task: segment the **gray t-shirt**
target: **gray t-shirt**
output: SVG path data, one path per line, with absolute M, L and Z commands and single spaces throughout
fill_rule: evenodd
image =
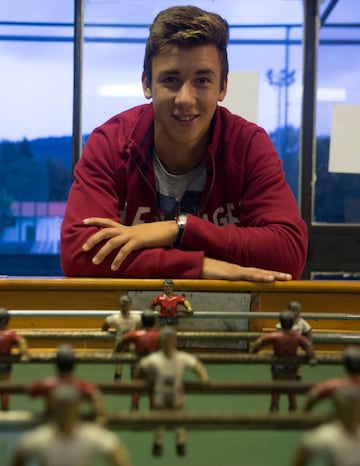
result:
M 199 205 L 206 178 L 206 168 L 205 161 L 188 173 L 180 175 L 175 175 L 168 172 L 162 164 L 156 154 L 154 154 L 154 168 L 157 191 L 157 197 L 158 207 L 163 216 L 163 220 L 168 220 L 176 218 L 181 213 L 189 213 L 197 215 Z

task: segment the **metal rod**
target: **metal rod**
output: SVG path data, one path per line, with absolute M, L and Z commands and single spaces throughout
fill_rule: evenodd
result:
M 308 359 L 304 356 L 288 357 L 275 357 L 271 355 L 263 354 L 254 354 L 240 353 L 236 350 L 234 353 L 226 352 L 191 352 L 205 363 L 249 364 L 262 364 L 287 363 L 291 363 L 308 364 Z M 125 353 L 113 354 L 112 351 L 106 352 L 91 352 L 87 354 L 76 354 L 76 361 L 84 364 L 107 363 L 111 364 L 120 363 L 136 364 L 138 360 L 136 356 L 130 353 Z M 56 357 L 56 353 L 40 353 L 31 354 L 29 361 L 21 361 L 19 355 L 0 355 L 0 363 L 8 362 L 25 364 L 32 363 L 55 363 Z M 342 364 L 342 354 L 318 354 L 317 358 L 318 364 L 324 364 L 335 365 Z
M 338 0 L 330 0 L 330 1 L 320 18 L 321 24 L 321 26 L 324 26 L 327 20 L 334 8 L 338 2 Z M 331 25 L 332 24 L 328 25 L 331 26 Z
M 318 414 L 303 414 L 299 413 L 285 414 L 267 414 L 249 413 L 249 414 L 229 412 L 184 412 L 180 413 L 173 411 L 153 411 L 141 413 L 121 413 L 108 416 L 108 420 L 107 427 L 111 429 L 134 430 L 151 430 L 160 425 L 164 425 L 166 428 L 171 429 L 181 425 L 191 430 L 230 430 L 234 429 L 259 430 L 300 430 L 309 429 L 330 420 L 330 416 Z M 38 415 L 25 411 L 19 412 L 0 412 L 0 428 L 7 431 L 22 430 L 28 429 L 39 424 L 42 420 Z
M 302 40 L 303 44 L 303 64 L 302 81 L 303 87 L 299 160 L 300 160 L 300 192 L 299 194 L 301 215 L 307 225 L 309 231 L 310 245 L 311 252 L 311 239 L 313 219 L 314 203 L 315 177 L 314 173 L 315 169 L 316 139 L 316 102 L 317 80 L 317 61 L 319 20 L 319 9 L 318 0 L 304 0 L 303 5 L 304 17 L 303 36 Z M 303 273 L 303 278 L 309 278 L 314 265 L 311 253 Z
M 119 311 L 113 310 L 29 310 L 7 310 L 12 317 L 40 317 L 44 318 L 53 317 L 81 317 L 85 318 L 94 317 L 104 317 Z M 250 312 L 238 310 L 239 311 L 196 311 L 190 317 L 180 313 L 180 317 L 201 319 L 205 318 L 224 319 L 266 319 L 279 319 L 279 312 Z M 350 313 L 329 313 L 305 312 L 300 315 L 306 320 L 360 320 L 360 314 Z M 142 310 L 133 310 L 134 315 L 141 314 Z M 155 315 L 159 315 L 156 311 Z
M 158 425 L 164 425 L 168 428 L 175 428 L 180 425 L 182 425 L 190 429 L 208 430 L 237 429 L 241 428 L 250 429 L 263 429 L 268 430 L 279 429 L 284 430 L 286 429 L 297 430 L 314 427 L 328 420 L 330 416 L 310 414 L 312 415 L 297 414 L 289 415 L 248 413 L 250 414 L 228 412 L 208 412 L 204 413 L 200 412 L 176 413 L 172 411 L 164 412 L 156 412 L 153 411 L 144 413 L 122 414 L 111 415 L 109 418 L 109 424 L 114 427 L 119 428 L 141 429 L 145 430 L 152 429 Z
M 186 381 L 184 384 L 186 393 L 197 394 L 264 394 L 273 392 L 288 393 L 307 393 L 313 385 L 309 383 L 293 382 L 270 382 L 266 383 L 250 382 L 222 381 L 211 381 L 205 384 L 200 382 Z M 104 394 L 130 394 L 135 391 L 140 392 L 149 392 L 148 384 L 144 381 L 138 380 L 134 380 L 129 382 L 123 381 L 113 383 L 93 382 Z M 27 390 L 27 384 L 22 383 L 0 382 L 0 393 L 17 394 L 24 394 Z
M 74 59 L 73 84 L 73 116 L 72 139 L 72 172 L 78 160 L 79 160 L 82 148 L 82 79 L 83 57 L 84 27 L 84 0 L 75 0 L 74 17 L 74 36 L 73 40 L 74 44 L 73 61 Z
M 105 340 L 112 341 L 115 339 L 115 334 L 102 331 L 71 331 L 66 330 L 62 331 L 54 330 L 17 330 L 18 334 L 28 339 L 61 339 L 65 338 L 70 339 Z M 250 340 L 255 339 L 262 334 L 259 332 L 241 332 L 233 331 L 235 332 L 207 331 L 178 331 L 177 334 L 179 341 L 188 340 L 206 339 L 223 340 L 237 340 L 241 339 Z
M 268 365 L 278 363 L 287 363 L 291 362 L 303 364 L 308 364 L 307 358 L 300 356 L 292 358 L 283 358 L 260 354 L 251 354 L 227 353 L 215 352 L 201 353 L 199 352 L 195 354 L 203 363 L 210 364 L 220 364 L 224 363 L 229 364 L 263 364 Z M 319 365 L 338 365 L 342 364 L 342 355 L 328 354 L 321 354 L 317 356 L 317 361 Z
M 102 331 L 75 331 L 65 330 L 61 331 L 57 330 L 17 330 L 18 334 L 30 340 L 31 339 L 69 339 L 76 340 L 80 339 L 100 341 L 113 341 L 115 337 L 114 334 Z M 199 340 L 219 340 L 234 341 L 245 340 L 249 341 L 254 340 L 264 334 L 260 332 L 249 332 L 231 331 L 227 332 L 217 331 L 177 331 L 179 342 Z M 323 332 L 318 332 L 311 337 L 314 343 L 349 344 L 353 344 L 360 343 L 360 333 L 347 334 Z

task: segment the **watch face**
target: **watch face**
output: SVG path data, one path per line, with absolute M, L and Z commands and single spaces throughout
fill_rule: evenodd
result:
M 178 231 L 177 236 L 174 243 L 175 247 L 179 247 L 181 240 L 183 234 L 185 229 L 187 218 L 188 217 L 184 214 L 182 214 L 178 216 L 176 220 L 178 227 Z
M 185 214 L 180 214 L 177 220 L 178 227 L 179 226 L 184 227 L 186 224 L 187 218 Z

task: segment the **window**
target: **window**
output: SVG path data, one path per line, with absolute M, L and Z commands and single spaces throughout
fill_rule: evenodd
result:
M 0 130 L 0 275 L 62 275 L 59 263 L 59 234 L 68 191 L 71 183 L 74 61 L 73 39 L 74 33 L 74 0 L 47 2 L 43 0 L 17 0 L 17 9 L 10 0 L 0 2 L 0 52 L 2 56 L 2 72 Z M 317 116 L 317 153 L 314 172 L 301 182 L 312 186 L 311 201 L 305 205 L 305 213 L 310 210 L 308 223 L 311 236 L 308 273 L 343 270 L 355 272 L 360 260 L 355 252 L 359 229 L 360 213 L 359 174 L 330 173 L 328 169 L 332 107 L 340 98 L 346 103 L 359 104 L 360 11 L 358 0 L 341 0 L 334 2 L 326 0 L 319 5 L 324 25 L 320 29 Z M 303 2 L 279 0 L 253 0 L 250 5 L 246 0 L 197 0 L 194 4 L 222 15 L 230 24 L 229 60 L 231 73 L 249 73 L 256 82 L 256 115 L 254 119 L 269 132 L 283 162 L 289 184 L 300 203 L 302 194 L 299 185 L 299 159 L 301 135 L 303 45 Z M 169 0 L 154 0 L 151 4 L 146 0 L 87 0 L 85 4 L 82 95 L 82 142 L 96 126 L 115 114 L 144 101 L 140 79 L 148 26 L 158 11 L 175 3 Z M 241 100 L 239 113 L 245 112 L 246 103 Z M 326 247 L 336 252 L 330 259 Z M 180 0 L 176 4 L 189 4 Z
M 17 0 L 15 9 L 12 1 L 3 1 L 0 5 L 1 30 L 0 45 L 2 60 L 2 72 L 0 92 L 1 109 L 0 124 L 0 264 L 0 274 L 13 275 L 52 275 L 61 274 L 59 263 L 59 229 L 71 180 L 71 153 L 73 66 L 73 0 L 65 0 L 60 3 L 35 0 Z

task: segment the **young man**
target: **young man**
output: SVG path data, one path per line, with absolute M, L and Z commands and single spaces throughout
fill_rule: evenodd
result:
M 128 451 L 116 435 L 95 423 L 81 421 L 79 410 L 79 404 L 80 394 L 74 385 L 63 384 L 55 388 L 51 395 L 51 408 L 52 416 L 51 421 L 40 426 L 22 435 L 19 443 L 16 447 L 10 466 L 23 466 L 31 464 L 37 464 L 43 466 L 89 466 L 94 463 L 94 458 L 99 457 L 105 461 L 101 463 L 111 466 L 130 466 L 131 462 Z
M 118 313 L 112 314 L 106 317 L 103 323 L 102 328 L 103 331 L 111 331 L 111 329 L 115 329 L 115 340 L 114 353 L 118 352 L 119 344 L 121 342 L 123 335 L 130 331 L 134 330 L 140 327 L 140 320 L 137 316 L 131 315 L 131 308 L 132 302 L 131 298 L 127 295 L 122 295 L 119 300 L 120 306 L 120 312 Z M 122 374 L 123 364 L 117 364 L 115 368 L 114 379 L 115 381 L 122 378 Z
M 359 387 L 349 385 L 340 387 L 336 391 L 334 397 L 336 412 L 335 419 L 331 422 L 322 425 L 305 433 L 302 438 L 294 457 L 293 466 L 306 466 L 311 464 L 315 464 L 314 460 L 322 460 L 319 464 L 327 466 L 355 466 L 360 464 L 360 391 Z
M 29 358 L 28 347 L 25 339 L 14 331 L 7 328 L 10 318 L 8 311 L 4 308 L 0 308 L 0 356 L 10 356 L 13 348 L 18 348 L 20 353 L 20 359 L 26 362 Z M 0 381 L 6 381 L 10 380 L 12 369 L 12 363 L 4 362 L 0 364 Z M 9 394 L 4 392 L 1 396 L 1 410 L 5 411 L 9 410 Z
M 177 351 L 177 338 L 175 328 L 168 326 L 163 326 L 160 332 L 160 350 L 150 355 L 143 358 L 136 367 L 134 377 L 147 379 L 153 388 L 153 409 L 181 411 L 184 407 L 185 401 L 185 395 L 183 383 L 184 375 L 187 369 L 192 370 L 203 383 L 208 382 L 208 375 L 206 370 L 202 363 L 192 354 L 182 351 Z M 152 452 L 154 456 L 162 456 L 165 427 L 160 426 L 155 429 L 154 443 Z M 179 456 L 185 456 L 185 448 L 186 432 L 184 427 L 179 426 L 176 430 L 176 451 Z
M 251 352 L 256 353 L 266 346 L 272 346 L 274 356 L 279 357 L 290 357 L 294 358 L 297 354 L 299 347 L 305 351 L 311 365 L 315 365 L 317 363 L 311 342 L 308 338 L 301 335 L 292 329 L 294 322 L 294 314 L 291 310 L 281 311 L 279 319 L 281 326 L 281 330 L 263 335 L 256 340 Z M 281 380 L 301 380 L 301 376 L 299 372 L 299 364 L 292 362 L 285 362 L 280 364 L 276 363 L 271 366 L 272 378 L 274 381 Z M 280 392 L 272 392 L 271 399 L 270 411 L 276 413 L 279 409 Z M 297 409 L 296 395 L 292 392 L 288 392 L 289 407 L 289 411 L 293 411 Z
M 299 277 L 303 271 L 307 250 L 307 229 L 299 214 L 295 199 L 286 181 L 281 162 L 269 137 L 263 129 L 218 105 L 226 96 L 228 68 L 227 47 L 229 35 L 228 23 L 219 16 L 192 6 L 180 6 L 167 9 L 159 13 L 151 26 L 145 54 L 142 82 L 145 97 L 153 100 L 150 104 L 138 106 L 115 116 L 92 133 L 75 170 L 75 180 L 70 192 L 61 233 L 61 261 L 65 275 L 76 276 L 151 278 L 160 277 L 244 280 L 271 282 Z
M 150 304 L 150 308 L 154 309 L 158 306 L 160 307 L 159 316 L 161 326 L 166 325 L 177 325 L 178 323 L 179 315 L 178 306 L 182 306 L 185 310 L 188 315 L 192 315 L 193 313 L 192 307 L 189 301 L 184 296 L 175 294 L 173 291 L 174 287 L 174 282 L 170 279 L 166 279 L 163 283 L 163 293 L 154 298 Z

